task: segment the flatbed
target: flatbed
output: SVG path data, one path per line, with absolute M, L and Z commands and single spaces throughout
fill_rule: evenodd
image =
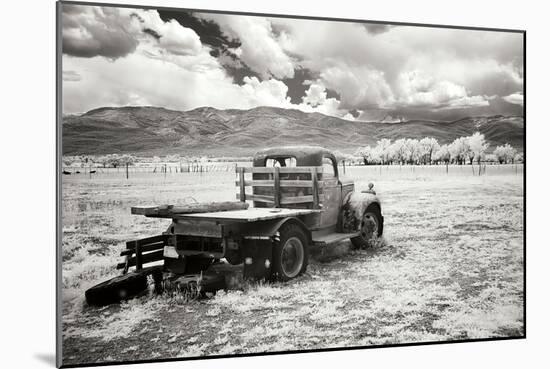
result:
M 178 214 L 172 215 L 172 219 L 187 219 L 208 220 L 222 223 L 237 222 L 245 223 L 258 221 L 269 220 L 319 213 L 323 211 L 322 209 L 299 209 L 277 208 L 251 208 L 244 210 L 239 210 L 185 214 Z

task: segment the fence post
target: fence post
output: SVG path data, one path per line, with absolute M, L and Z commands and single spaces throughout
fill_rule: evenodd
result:
M 130 164 L 126 163 L 126 179 L 130 178 L 129 177 L 129 173 L 128 169 L 129 165 Z

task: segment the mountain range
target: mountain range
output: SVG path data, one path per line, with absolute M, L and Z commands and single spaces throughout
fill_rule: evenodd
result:
M 441 144 L 451 142 L 457 137 L 470 135 L 477 131 L 483 133 L 491 148 L 508 143 L 523 152 L 524 128 L 524 118 L 519 116 L 507 116 L 469 117 L 449 122 L 422 120 L 399 120 L 395 123 L 351 121 L 321 114 L 316 112 L 308 113 L 297 110 L 271 107 L 259 107 L 247 110 L 228 109 L 222 110 L 209 107 L 203 107 L 188 111 L 178 111 L 155 107 L 103 107 L 78 115 L 63 116 L 63 155 L 130 153 L 144 155 L 165 155 L 170 154 L 224 156 L 247 156 L 261 148 L 278 145 L 319 145 L 335 150 L 351 153 L 361 146 L 376 145 L 376 141 L 382 138 L 388 139 L 435 137 Z

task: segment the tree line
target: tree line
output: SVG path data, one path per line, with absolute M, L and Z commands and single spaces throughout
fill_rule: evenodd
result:
M 517 150 L 507 143 L 496 147 L 491 154 L 487 152 L 489 146 L 483 134 L 476 132 L 472 136 L 460 137 L 449 144 L 440 144 L 434 137 L 426 137 L 420 140 L 408 138 L 403 138 L 392 141 L 386 138 L 378 140 L 376 146 L 372 147 L 368 145 L 357 149 L 354 156 L 361 158 L 365 165 L 376 164 L 388 165 L 393 164 L 471 164 L 485 162 L 494 162 L 502 164 L 523 162 L 523 154 L 517 152 Z
M 136 156 L 128 154 L 107 154 L 109 155 L 97 156 L 80 155 L 78 156 L 63 156 L 63 164 L 66 166 L 78 166 L 82 167 L 95 166 L 101 166 L 104 168 L 116 168 L 134 165 L 138 161 Z
M 384 138 L 377 141 L 376 146 L 367 145 L 356 150 L 354 155 L 346 154 L 338 151 L 334 151 L 339 161 L 356 162 L 360 160 L 366 165 L 379 164 L 383 165 L 408 164 L 469 164 L 485 162 L 491 162 L 503 164 L 523 162 L 523 154 L 519 153 L 508 143 L 496 147 L 492 152 L 488 152 L 489 145 L 482 133 L 476 132 L 470 136 L 457 138 L 450 144 L 440 144 L 434 137 L 427 137 L 420 139 L 402 138 L 394 141 Z M 130 166 L 142 161 L 154 164 L 167 163 L 205 163 L 215 159 L 204 157 L 181 157 L 177 155 L 167 155 L 163 158 L 156 156 L 149 158 L 142 158 L 129 154 L 110 154 L 99 156 L 89 155 L 63 156 L 63 165 L 68 166 L 115 168 Z

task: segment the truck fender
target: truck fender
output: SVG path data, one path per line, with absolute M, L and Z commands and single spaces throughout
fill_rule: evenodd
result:
M 278 219 L 274 221 L 262 222 L 263 224 L 259 225 L 249 232 L 246 233 L 242 236 L 245 238 L 266 237 L 270 237 L 274 236 L 279 229 L 284 225 L 288 223 L 293 223 L 302 228 L 307 236 L 310 243 L 311 241 L 311 233 L 305 224 L 299 219 L 295 217 L 286 217 L 288 218 Z
M 380 200 L 374 193 L 360 192 L 350 192 L 344 199 L 343 204 L 343 220 L 342 218 L 343 229 L 347 231 L 356 231 L 361 221 L 363 214 L 368 207 L 373 204 L 381 211 Z M 354 219 L 348 219 L 353 216 Z
M 244 268 L 243 272 L 244 278 L 261 279 L 269 278 L 271 274 L 272 253 L 274 245 L 273 240 L 279 241 L 278 230 L 286 224 L 293 224 L 303 229 L 305 234 L 308 239 L 308 243 L 311 244 L 311 233 L 305 225 L 300 219 L 293 217 L 278 219 L 272 221 L 260 222 L 249 232 L 243 233 L 242 255 L 244 262 Z

